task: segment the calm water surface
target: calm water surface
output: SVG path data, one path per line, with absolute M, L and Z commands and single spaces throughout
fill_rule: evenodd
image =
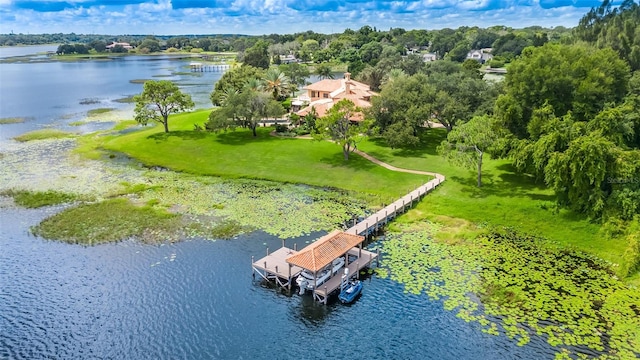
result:
M 535 359 L 554 358 L 543 339 L 535 338 L 526 347 L 519 347 L 505 337 L 483 334 L 476 323 L 466 323 L 443 309 L 441 302 L 428 300 L 426 296 L 407 295 L 400 284 L 373 276 L 366 280 L 363 294 L 356 303 L 346 306 L 333 302 L 326 306 L 315 304 L 309 296 L 288 296 L 251 278 L 250 256 L 262 257 L 266 247 L 277 248 L 281 241 L 260 231 L 226 241 L 195 240 L 161 246 L 143 245 L 132 241 L 89 247 L 47 241 L 29 236 L 29 228 L 60 208 L 31 210 L 0 206 L 0 359 L 421 359 Z M 85 113 L 91 106 L 78 104 L 83 98 L 94 98 L 111 107 L 113 100 L 140 92 L 141 84 L 131 84 L 129 80 L 169 75 L 196 98 L 201 106 L 208 106 L 208 94 L 218 74 L 206 73 L 201 76 L 170 75 L 185 61 L 166 58 L 129 57 L 105 62 L 0 64 L 0 117 L 22 116 L 30 119 L 22 124 L 0 125 L 0 144 L 29 129 L 50 126 L 63 128 L 78 113 Z M 296 240 L 299 248 L 320 233 Z

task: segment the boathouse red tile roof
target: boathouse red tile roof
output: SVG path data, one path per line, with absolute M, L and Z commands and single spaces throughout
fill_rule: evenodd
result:
M 329 264 L 334 260 L 348 252 L 352 248 L 364 241 L 364 237 L 359 235 L 349 234 L 338 230 L 334 230 L 298 252 L 288 257 L 286 260 L 290 265 L 298 266 L 313 272 L 317 272 Z

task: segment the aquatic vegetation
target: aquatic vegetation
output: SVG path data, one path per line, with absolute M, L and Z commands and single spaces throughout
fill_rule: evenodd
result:
M 100 99 L 94 98 L 83 98 L 85 99 L 81 99 L 79 103 L 81 105 L 88 105 L 97 104 L 101 102 Z
M 74 134 L 55 129 L 39 129 L 41 130 L 36 130 L 28 132 L 18 136 L 14 137 L 14 140 L 22 142 L 35 141 L 33 140 L 56 139 L 70 137 Z
M 107 200 L 98 203 L 86 204 L 64 210 L 49 217 L 30 230 L 34 235 L 54 240 L 91 245 L 135 237 L 148 242 L 155 242 L 176 239 L 175 235 L 182 226 L 181 218 L 176 215 L 147 206 L 138 206 L 126 199 L 119 198 Z
M 0 191 L 0 195 L 9 196 L 13 198 L 16 204 L 28 208 L 36 208 L 53 205 L 68 203 L 79 200 L 79 196 L 75 194 L 61 192 L 53 190 L 41 191 L 31 191 L 10 189 L 12 190 L 6 190 Z
M 87 124 L 87 122 L 83 121 L 73 121 L 75 122 L 71 122 L 67 125 L 72 126 L 81 126 Z
M 131 83 L 134 84 L 143 84 L 147 81 L 151 81 L 148 79 L 133 79 L 128 81 Z
M 97 161 L 80 158 L 71 152 L 79 142 L 75 139 L 62 139 L 37 142 L 7 144 L 3 151 L 7 155 L 0 159 L 0 167 L 7 170 L 0 173 L 0 191 L 12 189 L 35 191 L 53 190 L 85 197 L 91 196 L 97 200 L 126 196 L 136 203 L 145 205 L 159 211 L 168 211 L 180 215 L 185 226 L 184 237 L 200 236 L 204 238 L 229 237 L 254 228 L 284 238 L 295 237 L 317 231 L 328 231 L 338 227 L 354 215 L 363 215 L 366 204 L 364 199 L 349 193 L 297 185 L 245 179 L 227 179 L 178 173 L 171 171 L 146 169 L 124 158 L 107 161 Z
M 113 108 L 97 108 L 95 109 L 89 110 L 87 113 L 88 116 L 94 116 L 104 114 L 110 112 L 114 110 Z
M 389 234 L 383 245 L 386 269 L 382 269 L 381 274 L 404 284 L 407 292 L 426 295 L 435 300 L 442 300 L 445 309 L 457 311 L 457 316 L 467 321 L 475 321 L 482 325 L 484 331 L 491 334 L 503 334 L 518 341 L 519 346 L 528 343 L 532 334 L 545 336 L 550 345 L 558 347 L 559 354 L 583 355 L 594 351 L 617 358 L 634 358 L 640 354 L 640 291 L 628 287 L 614 275 L 608 263 L 586 254 L 554 248 L 543 240 L 506 229 L 488 230 L 476 238 L 451 244 L 432 240 L 440 226 L 427 222 L 420 231 L 415 228 Z
M 139 183 L 144 182 L 143 171 L 122 163 L 116 162 L 108 163 L 100 161 L 86 160 L 70 153 L 79 142 L 75 139 L 66 138 L 64 139 L 52 139 L 22 143 L 6 143 L 2 145 L 2 151 L 4 155 L 0 160 L 0 191 L 13 189 L 35 191 L 43 191 L 54 190 L 65 193 L 92 196 L 98 199 L 103 198 L 115 189 L 121 186 L 120 182 Z
M 135 102 L 134 97 L 134 95 L 132 95 L 130 96 L 113 100 L 114 102 L 121 103 L 133 103 Z
M 24 117 L 11 117 L 7 118 L 0 118 L 0 124 L 9 124 L 22 123 L 26 121 L 26 118 Z
M 145 174 L 147 184 L 151 184 L 155 188 L 136 194 L 142 202 L 157 198 L 159 206 L 177 208 L 180 213 L 196 216 L 203 215 L 234 222 L 243 227 L 259 229 L 282 238 L 298 237 L 315 231 L 335 229 L 355 214 L 363 214 L 366 204 L 361 200 L 355 200 L 346 193 L 290 184 L 283 184 L 265 181 L 240 179 L 229 180 L 212 177 L 195 176 L 167 171 L 149 171 Z

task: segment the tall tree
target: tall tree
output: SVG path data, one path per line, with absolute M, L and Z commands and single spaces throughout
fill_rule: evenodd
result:
M 269 44 L 263 40 L 258 40 L 253 46 L 245 51 L 243 59 L 243 66 L 252 66 L 257 68 L 266 69 L 270 66 L 270 60 L 269 56 L 268 51 Z
M 270 93 L 255 90 L 248 87 L 241 92 L 229 94 L 224 103 L 221 107 L 212 111 L 209 116 L 209 120 L 205 127 L 209 130 L 214 131 L 233 129 L 239 126 L 249 128 L 252 132 L 253 136 L 257 137 L 257 128 L 264 119 L 282 116 L 284 114 L 284 110 L 279 102 L 275 101 Z
M 530 47 L 525 50 L 520 58 L 511 63 L 504 82 L 506 93 L 498 98 L 496 105 L 496 112 L 512 132 L 520 138 L 528 137 L 527 126 L 535 109 L 547 103 L 553 108 L 556 116 L 562 116 L 571 111 L 577 121 L 584 121 L 590 119 L 603 109 L 607 103 L 619 103 L 626 94 L 629 71 L 627 64 L 618 58 L 617 54 L 611 49 L 595 50 L 585 46 L 549 44 L 536 48 Z
M 224 73 L 222 77 L 216 83 L 213 91 L 210 96 L 213 105 L 217 106 L 221 105 L 221 97 L 227 92 L 231 90 L 239 92 L 244 88 L 249 79 L 257 79 L 262 78 L 263 74 L 262 70 L 251 66 L 242 66 L 240 67 L 234 68 Z
M 279 100 L 281 97 L 286 96 L 290 89 L 290 81 L 288 77 L 282 72 L 276 68 L 272 68 L 267 71 L 263 79 L 264 85 L 263 83 L 264 90 L 272 94 L 274 100 Z
M 465 123 L 454 128 L 448 135 L 446 140 L 442 142 L 438 149 L 441 154 L 450 161 L 461 166 L 473 169 L 475 168 L 477 172 L 477 186 L 482 187 L 482 174 L 483 156 L 498 140 L 500 136 L 500 130 L 495 120 L 488 116 L 478 116 Z
M 316 128 L 313 134 L 314 138 L 319 140 L 324 139 L 329 139 L 341 146 L 345 161 L 349 159 L 349 154 L 355 150 L 358 142 L 365 137 L 368 132 L 370 127 L 368 121 L 352 122 L 352 119 L 356 117 L 356 114 L 361 112 L 361 109 L 357 108 L 353 102 L 348 99 L 342 99 L 328 110 L 326 115 L 316 120 Z
M 319 76 L 320 79 L 333 79 L 334 77 L 331 66 L 327 63 L 321 63 L 315 67 L 315 74 Z
M 279 69 L 289 78 L 291 83 L 297 86 L 301 86 L 305 85 L 306 81 L 310 74 L 307 66 L 297 63 L 291 63 L 289 64 L 283 64 L 279 66 Z
M 154 121 L 163 124 L 165 133 L 169 133 L 168 120 L 169 115 L 173 113 L 178 113 L 186 110 L 192 108 L 194 104 L 190 96 L 181 92 L 177 85 L 168 80 L 162 80 L 158 81 L 148 81 L 144 83 L 143 93 L 133 97 L 136 103 L 135 112 L 135 120 L 142 125 L 147 125 L 149 121 Z

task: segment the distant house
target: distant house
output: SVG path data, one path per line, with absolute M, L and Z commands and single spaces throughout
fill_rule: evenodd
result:
M 369 85 L 356 81 L 352 80 L 349 73 L 345 73 L 343 79 L 325 79 L 315 83 L 311 84 L 306 87 L 307 93 L 305 97 L 301 96 L 292 103 L 302 104 L 302 99 L 308 99 L 308 104 L 296 113 L 301 116 L 305 116 L 314 109 L 319 117 L 324 116 L 329 109 L 336 103 L 343 99 L 349 99 L 358 107 L 363 108 L 367 108 L 371 106 L 371 97 L 378 94 L 371 91 Z M 365 116 L 361 113 L 355 113 L 350 120 L 355 122 L 362 121 Z
M 120 46 L 125 49 L 129 50 L 133 49 L 133 45 L 132 47 L 129 43 L 123 42 L 115 42 L 115 41 L 111 44 L 106 46 L 107 51 L 108 50 L 111 50 L 117 46 Z
M 477 61 L 483 64 L 488 61 L 492 59 L 493 57 L 491 53 L 492 48 L 486 48 L 484 49 L 476 50 L 472 50 L 467 53 L 466 59 L 472 59 Z
M 294 55 L 288 54 L 290 55 L 279 55 L 281 65 L 282 64 L 287 64 L 300 62 L 299 58 L 298 60 Z
M 437 55 L 434 53 L 425 53 L 427 54 L 422 54 L 422 58 L 424 62 L 429 62 L 436 61 L 437 59 Z

